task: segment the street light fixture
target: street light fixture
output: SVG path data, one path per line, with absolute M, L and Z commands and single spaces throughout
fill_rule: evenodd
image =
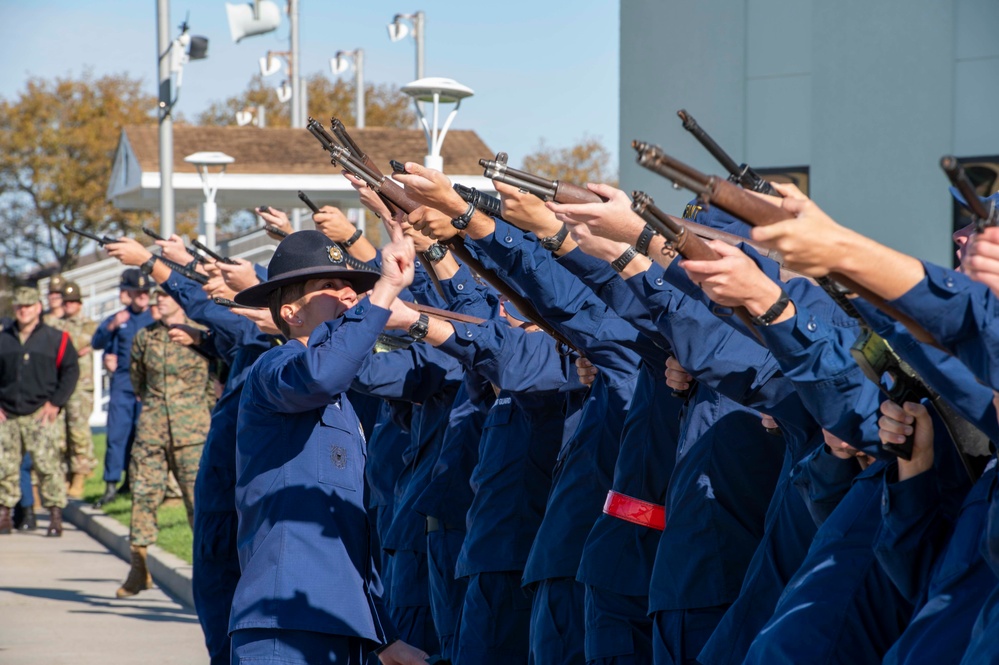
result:
M 349 51 L 338 50 L 330 62 L 331 70 L 334 76 L 340 75 L 349 68 L 352 60 L 355 71 L 355 86 L 356 90 L 355 97 L 356 106 L 355 117 L 355 128 L 365 128 L 365 95 L 363 75 L 364 50 L 359 48 Z
M 232 40 L 237 43 L 246 37 L 269 33 L 277 29 L 281 20 L 281 10 L 277 4 L 271 0 L 256 0 L 252 3 L 235 5 L 237 4 L 226 3 L 226 11 Z
M 472 96 L 474 92 L 469 88 L 451 79 L 438 77 L 428 77 L 413 82 L 401 88 L 402 92 L 413 98 L 420 122 L 424 129 L 428 145 L 428 153 L 424 160 L 424 166 L 438 170 L 443 170 L 443 159 L 440 152 L 445 136 L 459 109 L 462 99 Z M 454 104 L 442 127 L 438 130 L 439 118 L 439 107 L 441 103 L 450 103 Z M 420 106 L 420 101 L 433 103 L 432 127 L 428 122 Z
M 201 207 L 199 234 L 204 238 L 203 242 L 211 249 L 215 249 L 215 230 L 217 219 L 217 207 L 215 200 L 221 178 L 224 174 L 227 166 L 235 161 L 233 157 L 221 152 L 211 151 L 204 151 L 191 154 L 185 157 L 184 161 L 195 165 L 201 178 L 202 186 L 206 200 Z M 213 179 L 209 171 L 209 167 L 221 166 L 218 177 Z
M 386 27 L 391 41 L 396 42 L 402 40 L 412 32 L 416 45 L 416 80 L 424 78 L 424 50 L 425 16 L 424 11 L 418 11 L 413 14 L 397 14 L 393 17 L 393 21 Z M 408 21 L 408 24 L 403 21 Z

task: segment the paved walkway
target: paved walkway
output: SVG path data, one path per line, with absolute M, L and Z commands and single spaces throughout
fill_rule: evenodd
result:
M 208 662 L 200 626 L 193 610 L 180 604 L 156 588 L 125 600 L 117 600 L 113 594 L 127 574 L 128 565 L 82 531 L 66 523 L 63 538 L 44 538 L 47 515 L 36 532 L 0 536 L 0 663 L 8 665 L 120 665 L 140 663 L 199 665 Z

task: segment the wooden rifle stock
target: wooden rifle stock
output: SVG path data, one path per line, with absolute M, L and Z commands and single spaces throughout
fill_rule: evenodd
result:
M 717 252 L 713 249 L 700 237 L 676 219 L 666 214 L 654 205 L 653 199 L 644 192 L 634 191 L 632 210 L 656 231 L 666 239 L 668 246 L 685 259 L 713 261 L 720 258 Z M 741 305 L 731 310 L 759 340 L 760 336 L 747 309 Z

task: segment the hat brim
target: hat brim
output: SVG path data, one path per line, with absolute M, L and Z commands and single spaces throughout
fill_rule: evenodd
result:
M 313 267 L 287 272 L 278 278 L 257 284 L 241 291 L 234 296 L 234 302 L 249 307 L 268 307 L 268 297 L 279 288 L 289 284 L 327 277 L 348 281 L 357 293 L 369 291 L 381 276 L 378 272 L 343 269 L 333 269 L 325 267 Z

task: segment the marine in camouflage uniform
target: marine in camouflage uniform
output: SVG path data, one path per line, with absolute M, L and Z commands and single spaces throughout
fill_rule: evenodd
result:
M 38 289 L 21 287 L 15 290 L 14 302 L 17 324 L 0 329 L 0 534 L 10 533 L 12 527 L 10 510 L 20 498 L 19 476 L 23 452 L 31 453 L 40 482 L 39 486 L 42 504 L 51 510 L 51 518 L 48 535 L 62 536 L 62 509 L 66 504 L 66 490 L 62 468 L 62 430 L 58 416 L 76 385 L 79 372 L 76 352 L 68 337 L 41 322 L 41 307 Z
M 66 436 L 66 455 L 70 476 L 69 498 L 82 499 L 85 478 L 98 466 L 94 453 L 92 433 L 89 422 L 94 400 L 93 366 L 90 342 L 98 324 L 83 315 L 81 292 L 77 283 L 67 281 L 61 286 L 65 312 L 64 317 L 53 322 L 52 326 L 70 334 L 74 347 L 78 349 L 80 370 L 80 376 L 76 389 L 67 403 L 63 412 Z
M 145 564 L 145 547 L 156 543 L 158 533 L 157 510 L 164 498 L 168 482 L 168 472 L 172 471 L 179 482 L 189 521 L 193 525 L 194 485 L 203 446 L 210 424 L 210 412 L 215 399 L 206 359 L 190 348 L 170 339 L 171 326 L 181 324 L 193 327 L 176 302 L 160 292 L 155 305 L 162 318 L 138 332 L 133 341 L 130 366 L 132 385 L 143 406 L 138 422 L 129 468 L 132 497 L 131 527 L 132 568 L 127 579 L 117 593 L 119 597 L 131 596 L 152 585 Z

